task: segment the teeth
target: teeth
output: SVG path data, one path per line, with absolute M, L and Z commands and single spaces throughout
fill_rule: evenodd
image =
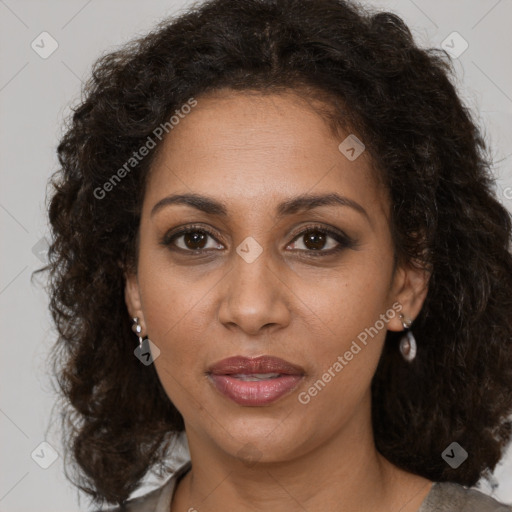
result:
M 243 381 L 257 381 L 270 379 L 275 378 L 280 376 L 280 374 L 278 373 L 264 373 L 260 374 L 249 374 L 251 375 L 243 374 L 233 374 L 232 377 L 239 379 Z

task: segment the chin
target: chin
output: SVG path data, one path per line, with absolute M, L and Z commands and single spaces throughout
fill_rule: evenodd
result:
M 284 461 L 297 455 L 298 448 L 308 441 L 302 426 L 276 418 L 252 418 L 248 421 L 244 419 L 230 423 L 229 427 L 216 432 L 216 443 L 232 456 L 248 463 L 255 461 L 262 463 L 271 463 Z M 219 440 L 218 435 L 222 436 Z

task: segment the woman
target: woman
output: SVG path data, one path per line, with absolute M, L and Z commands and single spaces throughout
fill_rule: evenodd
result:
M 99 60 L 58 150 L 61 168 L 55 176 L 49 214 L 54 236 L 50 252 L 51 310 L 59 331 L 55 368 L 67 407 L 64 423 L 77 485 L 98 503 L 114 504 L 117 510 L 146 511 L 290 510 L 397 511 L 512 510 L 470 487 L 496 467 L 510 439 L 512 403 L 512 269 L 510 216 L 494 197 L 486 144 L 450 80 L 449 60 L 442 51 L 418 49 L 404 23 L 395 14 L 371 11 L 342 0 L 212 0 L 162 24 L 150 34 Z M 150 469 L 162 477 L 173 471 L 168 462 L 179 434 L 185 435 L 191 457 L 161 487 L 137 499 L 128 499 Z

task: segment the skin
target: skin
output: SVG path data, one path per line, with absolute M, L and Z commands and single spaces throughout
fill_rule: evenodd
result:
M 339 510 L 347 512 L 416 511 L 429 491 L 432 482 L 396 468 L 376 451 L 371 424 L 371 383 L 381 352 L 387 330 L 403 331 L 398 314 L 307 404 L 298 402 L 298 394 L 309 389 L 351 346 L 352 341 L 398 301 L 406 317 L 416 318 L 427 293 L 428 275 L 406 266 L 394 268 L 394 250 L 390 232 L 388 195 L 373 173 L 367 152 L 350 162 L 337 148 L 343 138 L 335 137 L 317 111 L 291 92 L 266 96 L 228 91 L 198 97 L 198 105 L 169 133 L 151 171 L 142 207 L 137 274 L 126 274 L 126 302 L 130 315 L 140 317 L 143 333 L 162 351 L 154 363 L 165 392 L 184 418 L 193 469 L 178 483 L 171 511 L 216 511 L 225 509 L 246 511 Z M 295 391 L 266 406 L 240 406 L 220 394 L 210 383 L 205 373 L 211 364 L 233 355 L 256 356 L 265 354 L 280 357 L 304 368 L 306 376 Z M 314 253 L 301 231 L 314 224 L 337 228 L 356 240 L 356 245 L 330 256 L 308 258 L 305 252 Z M 323 194 L 335 192 L 356 202 L 366 210 L 366 215 L 348 206 L 324 206 L 278 218 L 274 211 L 280 202 L 304 193 Z M 224 202 L 228 211 L 226 218 L 205 213 L 185 205 L 167 205 L 151 215 L 152 206 L 168 195 L 194 192 Z M 175 251 L 159 243 L 169 230 L 195 223 L 214 232 L 203 244 L 185 245 L 184 235 L 174 240 Z M 249 264 L 235 250 L 248 237 L 255 238 L 263 252 Z M 339 244 L 329 234 L 319 251 L 327 251 Z M 203 247 L 204 255 L 192 256 L 184 251 Z M 244 453 L 256 454 L 256 463 Z

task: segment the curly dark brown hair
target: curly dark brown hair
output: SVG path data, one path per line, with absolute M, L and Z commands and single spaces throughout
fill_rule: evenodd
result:
M 146 179 L 161 143 L 111 187 L 108 198 L 102 199 L 99 191 L 165 121 L 188 100 L 221 88 L 269 94 L 292 90 L 324 100 L 326 122 L 355 134 L 364 142 L 375 169 L 389 191 L 392 205 L 391 225 L 397 260 L 423 266 L 431 271 L 428 296 L 412 328 L 418 343 L 418 357 L 410 364 L 403 361 L 397 350 L 398 333 L 388 332 L 382 356 L 372 383 L 372 414 L 376 447 L 393 464 L 434 481 L 450 481 L 470 486 L 498 463 L 511 437 L 512 383 L 512 270 L 510 213 L 496 200 L 488 148 L 471 113 L 456 93 L 450 59 L 442 49 L 420 49 L 400 17 L 342 0 L 213 0 L 195 6 L 157 25 L 152 32 L 98 59 L 57 149 L 60 166 L 49 182 L 53 193 L 48 207 L 52 233 L 48 265 L 36 272 L 49 271 L 50 308 L 59 336 L 52 353 L 62 402 L 65 445 L 71 449 L 75 484 L 95 500 L 121 504 L 138 488 L 149 470 L 167 471 L 165 460 L 179 432 L 184 431 L 184 420 L 163 389 L 153 365 L 146 367 L 132 354 L 137 343 L 124 299 L 124 270 L 137 268 L 137 237 Z M 469 452 L 469 458 L 457 469 L 450 468 L 440 454 L 455 440 Z

